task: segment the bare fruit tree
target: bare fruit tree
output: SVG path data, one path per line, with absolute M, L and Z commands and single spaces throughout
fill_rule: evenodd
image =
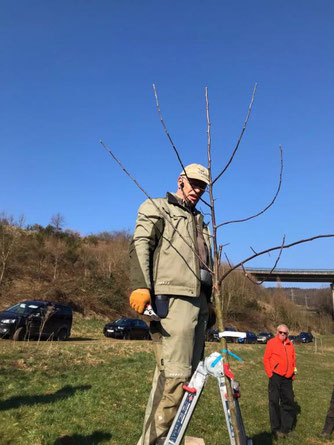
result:
M 59 236 L 61 233 L 65 220 L 63 216 L 59 212 L 51 217 L 51 224 L 54 228 L 56 237 L 51 237 L 45 244 L 46 249 L 50 254 L 53 260 L 53 276 L 52 280 L 55 281 L 58 276 L 59 266 L 60 261 L 62 256 L 66 250 L 66 246 L 62 242 Z
M 61 232 L 63 226 L 65 222 L 65 219 L 62 214 L 58 213 L 55 213 L 57 214 L 51 216 L 51 220 L 50 221 L 52 226 L 55 228 L 56 232 L 57 233 Z
M 8 265 L 11 259 L 14 255 L 16 249 L 18 245 L 22 230 L 24 219 L 22 215 L 17 223 L 12 216 L 9 217 L 3 214 L 0 214 L 0 287 L 3 282 Z
M 236 265 L 232 265 L 226 256 L 229 266 L 228 270 L 224 270 L 222 266 L 221 258 L 224 246 L 218 244 L 218 229 L 228 224 L 244 222 L 259 216 L 268 210 L 274 203 L 279 193 L 282 184 L 283 162 L 283 150 L 279 146 L 280 156 L 280 171 L 277 189 L 271 201 L 266 207 L 254 214 L 242 219 L 223 222 L 216 221 L 216 212 L 215 205 L 214 188 L 217 182 L 223 175 L 231 164 L 238 149 L 246 128 L 251 113 L 256 91 L 257 85 L 255 84 L 245 120 L 239 137 L 232 153 L 226 165 L 222 168 L 217 176 L 213 178 L 213 173 L 211 151 L 211 126 L 209 108 L 208 87 L 205 88 L 206 118 L 207 124 L 207 152 L 209 179 L 209 202 L 205 201 L 201 196 L 200 200 L 210 209 L 212 231 L 213 265 L 212 269 L 206 268 L 211 273 L 213 281 L 213 294 L 217 316 L 217 322 L 220 333 L 224 331 L 223 307 L 223 300 L 222 285 L 224 280 L 234 269 L 242 270 L 246 277 L 255 282 L 245 271 L 244 264 L 252 260 L 257 257 L 276 250 L 278 253 L 276 260 L 269 274 L 273 272 L 279 261 L 283 250 L 299 244 L 312 241 L 317 239 L 334 237 L 334 234 L 316 235 L 306 239 L 296 241 L 289 244 L 285 244 L 285 234 L 283 237 L 282 243 L 278 246 L 271 247 L 260 252 L 257 252 L 251 248 L 253 253 L 251 256 L 243 260 Z M 171 219 L 159 209 L 151 197 L 128 171 L 123 164 L 109 147 L 102 141 L 100 141 L 101 145 L 105 148 L 126 174 L 149 199 L 165 219 L 173 228 L 198 258 L 198 253 L 182 236 L 173 223 Z M 240 445 L 240 439 L 237 419 L 233 401 L 233 392 L 229 378 L 225 374 L 225 379 L 233 428 L 235 432 L 235 441 L 236 445 Z M 176 148 L 171 136 L 166 127 L 161 112 L 156 88 L 153 83 L 153 88 L 157 109 L 164 131 L 168 138 L 182 168 L 184 171 L 184 166 L 180 154 Z M 224 362 L 228 364 L 229 360 L 228 349 L 225 337 L 221 337 L 220 341 Z M 182 252 L 177 253 L 182 257 Z

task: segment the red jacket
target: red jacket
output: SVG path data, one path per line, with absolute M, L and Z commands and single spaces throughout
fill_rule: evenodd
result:
M 294 370 L 296 366 L 295 357 L 295 353 L 294 346 L 288 338 L 284 341 L 280 340 L 278 335 L 277 336 L 268 341 L 263 358 L 263 362 L 266 373 L 269 378 L 275 373 L 288 378 L 292 377 L 294 380 Z

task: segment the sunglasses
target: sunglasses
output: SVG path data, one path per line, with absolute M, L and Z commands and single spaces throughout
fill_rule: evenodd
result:
M 282 331 L 278 331 L 279 334 L 284 335 L 288 335 L 288 332 Z
M 188 180 L 188 182 L 193 189 L 195 189 L 199 190 L 200 193 L 204 193 L 206 191 L 207 185 L 201 181 L 192 180 L 190 177 Z

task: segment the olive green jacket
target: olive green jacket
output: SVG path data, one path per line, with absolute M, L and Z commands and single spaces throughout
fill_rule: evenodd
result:
M 209 253 L 209 267 L 212 267 L 211 247 L 209 227 L 203 222 L 203 215 L 195 210 L 194 214 L 186 207 L 182 205 L 174 194 L 168 193 L 166 198 L 159 198 L 145 201 L 139 208 L 134 234 L 130 246 L 131 289 L 146 288 L 151 290 L 152 294 L 180 295 L 197 297 L 200 293 L 200 262 L 194 251 L 198 251 L 197 245 L 196 226 L 195 218 L 198 219 L 200 227 L 203 227 L 203 237 Z

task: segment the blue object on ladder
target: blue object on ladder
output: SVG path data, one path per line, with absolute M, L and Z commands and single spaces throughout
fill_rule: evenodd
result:
M 230 355 L 239 361 L 243 361 L 243 359 L 242 359 L 235 354 L 227 350 L 221 350 L 222 353 L 228 353 L 226 354 Z M 216 366 L 218 362 L 222 359 L 222 355 L 219 355 L 214 361 L 211 365 L 211 367 L 212 367 Z

